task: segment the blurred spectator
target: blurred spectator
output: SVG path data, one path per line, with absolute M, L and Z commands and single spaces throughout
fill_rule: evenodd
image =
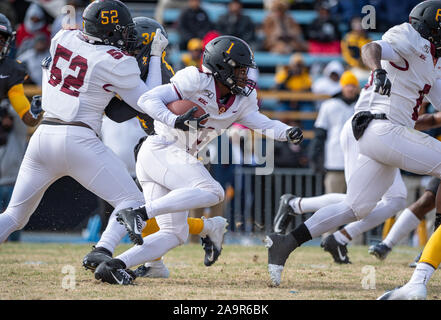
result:
M 194 66 L 198 68 L 202 67 L 201 66 L 202 56 L 202 50 L 203 46 L 202 44 L 202 40 L 201 40 L 197 38 L 193 38 L 188 42 L 187 47 L 188 52 L 187 53 L 183 53 L 181 57 L 181 64 L 180 69 L 190 66 Z
M 324 181 L 326 193 L 346 193 L 346 186 L 344 174 L 344 159 L 342 150 L 340 146 L 340 134 L 345 123 L 353 114 L 354 110 L 354 106 L 358 98 L 359 90 L 359 83 L 356 77 L 349 71 L 345 71 L 340 79 L 340 84 L 342 88 L 342 92 L 338 95 L 330 99 L 323 102 L 314 125 L 314 129 L 315 136 L 310 145 L 309 161 L 312 169 L 317 173 L 322 172 L 326 172 Z
M 18 49 L 19 54 L 32 47 L 33 45 L 33 39 L 37 33 L 44 33 L 47 37 L 49 42 L 50 38 L 50 34 L 49 27 L 46 21 L 45 14 L 43 10 L 40 6 L 35 3 L 32 3 L 26 12 L 25 18 L 23 23 L 18 27 L 16 37 L 16 45 Z
M 380 0 L 370 0 L 369 4 L 374 6 L 376 10 L 376 29 L 371 31 L 380 32 L 386 32 L 390 28 L 395 25 L 401 24 L 409 21 L 409 14 L 413 7 L 422 1 L 420 0 L 386 0 L 388 1 Z
M 18 115 L 5 99 L 0 104 L 0 169 L 1 173 L 0 182 L 0 213 L 6 209 L 10 200 L 19 169 L 27 147 L 27 128 Z M 8 241 L 20 241 L 20 231 L 16 231 L 9 236 Z
M 344 37 L 341 43 L 342 55 L 346 63 L 351 67 L 351 71 L 355 74 L 359 81 L 366 80 L 369 76 L 370 71 L 363 63 L 361 57 L 361 48 L 366 44 L 372 41 L 362 27 L 361 18 L 359 17 L 354 17 L 351 21 L 351 30 Z
M 312 84 L 311 91 L 316 94 L 324 94 L 332 96 L 336 94 L 341 92 L 341 88 L 339 80 L 341 76 L 344 71 L 343 65 L 337 60 L 333 60 L 327 64 L 323 70 L 323 75 L 315 80 Z M 316 110 L 320 109 L 321 103 L 320 101 L 316 103 Z
M 295 51 L 307 51 L 308 49 L 307 43 L 304 41 L 301 28 L 295 21 L 289 12 L 289 5 L 283 0 L 274 0 L 272 3 L 270 13 L 265 18 L 262 25 L 262 30 L 264 34 L 264 50 L 266 50 L 274 53 L 285 54 L 289 54 Z
M 287 90 L 295 92 L 299 92 L 306 91 L 310 90 L 312 82 L 308 69 L 303 60 L 302 54 L 296 53 L 291 55 L 289 65 L 281 67 L 275 74 L 276 90 Z M 282 106 L 281 110 L 298 109 L 298 101 L 282 101 Z
M 188 2 L 187 0 L 159 0 L 156 5 L 154 18 L 156 21 L 162 25 L 164 24 L 164 11 L 168 9 L 169 8 L 177 8 L 182 10 L 186 8 L 187 8 Z
M 0 2 L 0 13 L 4 14 L 7 17 L 11 24 L 14 30 L 17 22 L 17 18 L 16 13 L 14 9 L 9 1 L 2 1 L 4 2 Z
M 30 76 L 30 80 L 35 84 L 41 86 L 42 80 L 42 74 L 41 61 L 46 57 L 50 55 L 49 51 L 50 43 L 47 38 L 45 34 L 40 33 L 35 36 L 33 40 L 34 44 L 32 48 L 27 50 L 20 55 L 17 59 L 21 61 L 26 67 L 27 72 Z
M 180 36 L 180 49 L 185 51 L 188 41 L 193 38 L 197 38 L 202 39 L 206 33 L 214 28 L 212 23 L 210 20 L 208 15 L 205 10 L 202 9 L 200 5 L 200 0 L 188 0 L 188 8 L 183 11 L 180 16 L 178 22 L 178 29 Z
M 82 14 L 85 8 L 91 1 L 85 0 L 67 0 L 65 5 L 71 5 L 74 9 L 74 19 L 70 19 L 71 12 L 64 12 L 56 17 L 51 27 L 51 39 L 59 31 L 62 29 L 82 29 Z
M 232 0 L 228 5 L 228 12 L 224 15 L 220 16 L 217 24 L 217 28 L 222 34 L 227 35 L 232 35 L 238 37 L 242 39 L 252 46 L 255 40 L 255 26 L 252 21 L 249 17 L 242 14 L 242 3 L 238 0 Z
M 335 18 L 341 23 L 345 25 L 349 25 L 351 20 L 355 16 L 360 16 L 362 13 L 362 9 L 364 5 L 369 5 L 371 0 L 340 0 L 336 1 L 329 1 L 331 15 Z
M 340 54 L 340 44 L 341 36 L 338 25 L 338 21 L 331 16 L 330 11 L 331 5 L 326 1 L 317 3 L 316 10 L 318 12 L 318 16 L 308 27 L 309 52 L 313 54 Z
M 16 16 L 16 20 L 13 24 L 14 29 L 18 24 L 21 24 L 24 20 L 25 15 L 27 10 L 31 3 L 26 0 L 10 0 L 6 1 L 10 3 Z M 4 12 L 0 12 L 2 13 L 6 15 L 8 15 Z M 4 2 L 6 2 L 5 1 L 1 1 Z
M 308 160 L 306 152 L 304 148 L 301 144 L 295 145 L 291 143 L 279 141 L 274 141 L 274 163 L 275 167 L 290 168 L 308 168 Z M 279 119 L 283 122 L 290 126 L 295 126 L 302 128 L 300 122 L 290 119 Z

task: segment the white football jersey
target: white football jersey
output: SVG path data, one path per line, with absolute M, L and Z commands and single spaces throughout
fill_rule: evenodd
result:
M 391 122 L 413 128 L 414 124 L 418 117 L 418 112 L 425 95 L 429 93 L 436 81 L 441 75 L 441 63 L 439 58 L 435 66 L 433 59 L 431 45 L 429 41 L 421 37 L 419 33 L 408 23 L 395 26 L 390 29 L 383 35 L 382 40 L 386 41 L 401 58 L 400 62 L 381 61 L 382 68 L 386 70 L 388 77 L 392 84 L 390 97 L 374 93 L 373 78 L 372 72 L 368 83 L 361 92 L 360 97 L 355 108 L 355 112 L 365 110 L 369 110 L 375 113 L 385 113 Z
M 42 97 L 42 105 L 47 117 L 54 117 L 66 121 L 80 121 L 87 124 L 98 133 L 101 131 L 102 116 L 105 108 L 114 95 L 118 88 L 125 89 L 136 87 L 141 80 L 139 68 L 135 58 L 127 55 L 120 50 L 112 46 L 90 44 L 84 40 L 80 30 L 60 30 L 52 40 L 50 50 L 52 61 L 48 69 L 43 72 Z
M 279 121 L 269 119 L 258 111 L 258 107 L 257 94 L 255 90 L 247 97 L 242 95 L 231 95 L 228 101 L 222 104 L 219 100 L 219 93 L 213 75 L 209 73 L 205 73 L 196 68 L 191 66 L 178 71 L 170 80 L 181 100 L 190 100 L 205 110 L 210 116 L 205 124 L 205 129 L 198 130 L 196 138 L 196 133 L 186 132 L 172 128 L 159 121 L 155 121 L 155 132 L 169 141 L 175 142 L 178 147 L 187 150 L 190 154 L 195 155 L 198 151 L 203 149 L 208 143 L 222 133 L 222 129 L 227 129 L 234 123 L 239 123 L 251 129 L 263 129 L 261 130 L 274 129 L 275 139 L 286 140 L 286 130 L 290 127 Z

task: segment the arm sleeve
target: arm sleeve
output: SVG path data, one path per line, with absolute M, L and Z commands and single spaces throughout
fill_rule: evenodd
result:
M 30 109 L 30 103 L 26 96 L 25 97 L 24 91 L 23 85 L 22 83 L 15 85 L 9 89 L 8 93 L 8 97 L 11 103 L 11 104 L 18 115 L 19 115 L 21 119 L 25 113 Z
M 173 101 L 179 100 L 180 98 L 178 94 L 176 89 L 173 84 L 166 84 L 164 85 L 158 86 L 151 90 L 146 92 L 139 98 L 138 103 L 139 107 L 146 113 L 154 119 L 166 124 L 171 127 L 174 127 L 175 121 L 178 116 L 174 114 L 168 109 L 166 105 Z
M 401 59 L 397 52 L 395 51 L 389 43 L 383 40 L 378 40 L 374 42 L 381 46 L 382 49 L 381 60 L 385 60 L 393 62 L 399 62 Z
M 262 133 L 268 136 L 277 140 L 283 141 L 287 141 L 286 135 L 286 131 L 291 127 L 280 121 L 270 119 L 266 116 L 258 111 L 255 111 L 246 115 L 238 120 L 237 122 L 251 129 L 258 129 L 262 130 Z M 268 131 L 269 130 L 273 130 L 273 133 Z
M 138 99 L 139 99 L 141 95 L 142 95 L 149 90 L 148 89 L 145 83 L 138 77 L 135 80 L 137 84 L 134 88 L 132 83 L 132 87 L 128 88 L 112 87 L 114 92 L 118 94 L 128 105 L 134 109 L 139 112 L 145 112 L 138 105 Z
M 437 79 L 434 85 L 426 96 L 429 101 L 436 110 L 441 111 L 441 79 Z
M 162 84 L 161 59 L 161 57 L 155 56 L 150 56 L 149 67 L 149 71 L 147 77 L 146 82 L 145 82 L 148 89 L 148 90 L 153 89 L 153 88 Z

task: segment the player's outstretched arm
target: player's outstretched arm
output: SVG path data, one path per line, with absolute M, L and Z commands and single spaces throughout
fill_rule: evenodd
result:
M 25 96 L 24 91 L 23 84 L 20 83 L 12 87 L 8 92 L 8 97 L 14 109 L 26 125 L 31 127 L 36 126 L 39 122 L 41 118 L 42 114 L 41 105 L 41 99 L 40 104 L 38 109 L 38 101 L 34 101 L 36 102 L 32 106 L 27 97 Z M 31 108 L 35 109 L 35 118 L 31 112 Z

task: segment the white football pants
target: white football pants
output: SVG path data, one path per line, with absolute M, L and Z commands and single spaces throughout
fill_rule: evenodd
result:
M 136 167 L 137 178 L 143 189 L 147 213 L 151 219 L 154 215 L 161 230 L 145 237 L 143 245 L 133 247 L 116 258 L 123 260 L 128 268 L 153 260 L 162 256 L 168 251 L 177 246 L 184 243 L 187 239 L 189 230 L 187 220 L 189 210 L 202 207 L 210 207 L 222 201 L 224 197 L 224 191 L 222 187 L 210 174 L 201 162 L 183 150 L 171 144 L 166 144 L 160 136 L 150 136 L 143 144 L 139 152 Z
M 360 153 L 353 173 L 348 180 L 348 190 L 345 202 L 352 210 L 358 219 L 365 217 L 374 208 L 378 201 L 392 184 L 396 176 L 396 167 L 407 171 L 422 175 L 431 175 L 441 178 L 441 142 L 422 132 L 403 126 L 394 124 L 387 120 L 373 120 L 358 143 Z
M 107 243 L 106 248 L 112 251 L 126 233 L 125 228 L 116 222 L 115 214 L 118 210 L 129 207 L 137 207 L 144 204 L 143 197 L 127 170 L 123 162 L 107 147 L 100 140 L 91 129 L 76 126 L 54 125 L 43 125 L 39 126 L 31 138 L 26 153 L 22 162 L 10 202 L 5 212 L 0 215 L 0 244 L 14 231 L 23 228 L 38 205 L 48 187 L 58 179 L 64 176 L 71 176 L 83 186 L 112 205 L 115 209 L 109 220 L 109 225 L 101 238 Z M 113 232 L 106 232 L 111 228 Z

